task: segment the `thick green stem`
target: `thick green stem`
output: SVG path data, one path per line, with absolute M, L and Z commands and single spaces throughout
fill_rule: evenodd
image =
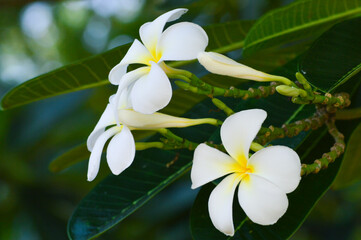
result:
M 173 133 L 168 129 L 157 129 L 158 132 L 166 138 L 161 139 L 164 145 L 164 148 L 162 149 L 182 149 L 184 148 L 190 150 L 194 150 L 198 145 L 199 144 L 191 141 L 188 141 L 190 140 L 178 136 Z
M 229 116 L 235 113 L 234 112 L 231 108 L 230 108 L 224 103 L 220 100 L 215 98 L 212 99 L 213 104 L 226 113 L 227 116 Z
M 259 143 L 263 145 L 273 140 L 286 137 L 292 137 L 296 136 L 303 131 L 307 131 L 311 129 L 315 130 L 322 126 L 326 121 L 328 119 L 328 115 L 324 108 L 318 109 L 316 113 L 312 117 L 300 120 L 290 124 L 285 124 L 280 128 L 272 126 L 265 128 L 261 128 L 255 140 L 255 142 Z
M 162 149 L 164 148 L 164 144 L 161 142 L 137 142 L 135 143 L 136 149 L 137 150 L 143 150 L 151 148 L 158 148 Z
M 321 158 L 314 161 L 314 163 L 308 165 L 306 164 L 302 164 L 301 176 L 303 175 L 307 175 L 311 173 L 317 173 L 322 169 L 327 168 L 330 163 L 334 162 L 336 158 L 337 158 L 343 153 L 345 149 L 345 145 L 344 138 L 343 134 L 339 132 L 335 125 L 335 123 L 334 119 L 332 119 L 328 121 L 327 120 L 326 124 L 328 128 L 329 132 L 334 139 L 335 140 L 335 144 L 331 147 L 330 152 L 324 153 Z
M 298 104 L 315 104 L 326 105 L 329 112 L 336 112 L 337 109 L 341 109 L 349 106 L 351 102 L 348 93 L 340 93 L 336 94 L 333 96 L 329 93 L 324 94 L 326 95 L 321 95 L 314 93 L 313 95 L 309 95 L 306 97 L 296 97 L 292 98 L 292 102 Z
M 242 90 L 234 87 L 230 87 L 229 89 L 217 87 L 211 85 L 204 82 L 194 82 L 188 83 L 177 81 L 175 83 L 181 88 L 192 92 L 198 94 L 206 95 L 210 97 L 222 96 L 226 97 L 241 98 L 245 100 L 251 98 L 264 98 L 275 93 L 276 83 L 272 82 L 270 86 L 261 86 L 257 88 L 250 88 L 247 90 Z

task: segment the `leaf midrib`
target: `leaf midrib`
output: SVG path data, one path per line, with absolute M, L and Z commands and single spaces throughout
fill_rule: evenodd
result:
M 330 17 L 324 18 L 314 21 L 310 22 L 306 24 L 287 29 L 283 31 L 278 32 L 275 34 L 253 41 L 249 44 L 247 45 L 246 43 L 245 48 L 245 49 L 249 48 L 260 43 L 276 37 L 298 31 L 298 30 L 314 26 L 320 24 L 337 19 L 352 14 L 361 13 L 361 7 L 359 7 L 353 10 L 347 11 L 337 14 L 333 15 Z M 261 23 L 257 24 L 257 25 L 261 25 L 259 24 Z

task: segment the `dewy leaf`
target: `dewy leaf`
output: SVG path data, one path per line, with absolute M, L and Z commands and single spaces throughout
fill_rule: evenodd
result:
M 299 65 L 299 70 L 313 86 L 325 92 L 329 92 L 334 90 L 339 86 L 344 83 L 357 73 L 361 71 L 361 33 L 360 28 L 361 22 L 361 18 L 355 18 L 337 24 L 320 36 L 306 52 Z
M 340 170 L 333 185 L 334 188 L 337 189 L 343 188 L 349 186 L 357 181 L 361 180 L 361 174 L 360 176 L 361 168 L 361 122 L 353 132 L 346 146 L 346 150 L 343 158 L 343 162 Z
M 361 0 L 349 0 L 345 1 L 335 0 L 300 0 L 283 7 L 270 12 L 259 19 L 253 26 L 249 32 L 245 40 L 244 51 L 244 56 L 249 56 L 255 53 L 271 47 L 279 47 L 287 43 L 294 41 L 299 43 L 310 39 L 316 37 L 334 24 L 348 18 L 359 15 L 361 12 Z
M 43 99 L 63 94 L 109 84 L 108 77 L 109 71 L 120 61 L 127 51 L 130 45 L 128 44 L 113 49 L 104 53 L 85 59 L 73 64 L 68 65 L 32 79 L 14 88 L 3 97 L 1 104 L 2 109 L 9 109 Z M 209 36 L 209 45 L 207 49 L 210 51 L 224 52 L 234 50 L 243 46 L 243 41 L 246 34 L 252 25 L 254 21 L 245 21 L 242 20 L 233 22 L 211 25 L 204 28 Z M 189 61 L 184 62 L 175 62 L 169 65 L 176 66 L 189 63 Z

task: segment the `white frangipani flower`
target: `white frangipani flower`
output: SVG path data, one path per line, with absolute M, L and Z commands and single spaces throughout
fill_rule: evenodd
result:
M 182 8 L 170 11 L 160 16 L 152 22 L 148 22 L 142 25 L 139 31 L 142 42 L 135 40 L 124 57 L 119 64 L 114 67 L 109 74 L 109 80 L 112 84 L 119 85 L 118 89 L 117 98 L 121 95 L 125 98 L 129 99 L 130 106 L 136 111 L 146 114 L 151 114 L 165 107 L 170 101 L 172 94 L 172 89 L 168 78 L 165 72 L 167 68 L 163 61 L 176 61 L 196 59 L 199 52 L 203 52 L 208 44 L 208 36 L 202 28 L 194 23 L 186 22 L 177 23 L 169 27 L 164 32 L 163 29 L 166 23 L 177 19 L 188 10 Z M 128 65 L 134 63 L 147 65 L 137 69 L 126 74 Z
M 117 175 L 130 166 L 134 159 L 136 150 L 133 136 L 130 130 L 141 130 L 165 128 L 178 128 L 192 126 L 202 124 L 216 124 L 216 119 L 205 118 L 201 119 L 191 119 L 176 117 L 161 113 L 143 114 L 130 109 L 121 109 L 117 111 L 118 125 L 114 114 L 114 108 L 110 102 L 107 106 L 100 119 L 92 132 L 87 139 L 87 148 L 91 153 L 88 165 L 88 173 L 87 175 L 88 181 L 92 181 L 98 173 L 102 154 L 105 143 L 111 138 L 107 150 L 106 156 L 109 167 L 113 174 Z
M 288 207 L 288 200 L 286 194 L 295 190 L 299 183 L 300 179 L 301 165 L 299 157 L 295 151 L 290 148 L 283 146 L 273 146 L 261 149 L 255 153 L 249 158 L 249 150 L 251 144 L 267 115 L 266 111 L 259 109 L 252 109 L 239 112 L 227 118 L 221 127 L 221 138 L 224 146 L 229 155 L 222 152 L 205 144 L 200 144 L 195 151 L 191 173 L 192 187 L 194 189 L 223 176 L 227 175 L 215 188 L 211 193 L 208 204 L 209 212 L 212 222 L 217 229 L 227 235 L 233 236 L 234 232 L 232 213 L 232 204 L 235 191 L 238 185 L 238 200 L 240 205 L 249 218 L 254 222 L 263 225 L 268 225 L 276 223 L 279 218 L 285 213 Z
M 284 83 L 288 85 L 291 82 L 287 78 L 280 76 L 271 75 L 254 69 L 243 64 L 237 62 L 232 59 L 225 56 L 221 54 L 213 52 L 200 52 L 197 58 L 201 65 L 203 65 L 209 72 L 221 75 L 225 75 L 237 78 L 247 79 L 257 81 L 263 82 L 270 81 L 279 81 Z

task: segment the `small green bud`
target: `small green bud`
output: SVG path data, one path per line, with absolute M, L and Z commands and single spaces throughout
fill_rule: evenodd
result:
M 297 96 L 305 97 L 307 96 L 307 92 L 301 89 L 295 87 L 291 87 L 286 85 L 281 85 L 276 87 L 276 91 L 281 94 L 286 96 L 293 97 L 299 97 Z

